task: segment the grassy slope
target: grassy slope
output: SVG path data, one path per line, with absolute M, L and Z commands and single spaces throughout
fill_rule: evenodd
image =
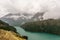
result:
M 0 29 L 0 40 L 27 40 L 23 38 L 17 34 L 13 32 L 4 30 L 2 29 Z

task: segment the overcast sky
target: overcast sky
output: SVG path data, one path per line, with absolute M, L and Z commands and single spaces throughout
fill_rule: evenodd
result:
M 0 17 L 4 16 L 5 15 L 9 13 L 7 12 L 9 8 L 10 9 L 10 13 L 12 9 L 14 13 L 14 11 L 22 12 L 26 12 L 32 14 L 32 13 L 35 14 L 37 12 L 46 12 L 44 16 L 44 18 L 56 18 L 60 17 L 60 0 L 0 0 Z

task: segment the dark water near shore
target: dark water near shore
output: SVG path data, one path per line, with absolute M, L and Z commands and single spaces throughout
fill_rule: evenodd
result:
M 55 35 L 46 33 L 35 33 L 23 31 L 25 30 L 19 27 L 14 27 L 17 29 L 18 33 L 22 34 L 20 35 L 24 35 L 28 36 L 28 40 L 60 40 L 60 36 L 59 35 Z

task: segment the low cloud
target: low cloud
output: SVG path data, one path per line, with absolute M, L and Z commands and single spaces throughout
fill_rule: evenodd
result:
M 0 0 L 0 6 L 3 6 L 1 7 L 7 9 L 7 11 L 10 10 L 14 10 L 12 11 L 8 11 L 11 12 L 21 12 L 19 13 L 25 12 L 29 14 L 34 14 L 38 12 L 46 12 L 44 16 L 45 19 L 50 18 L 59 18 L 60 16 L 60 0 Z M 3 13 L 2 12 L 2 14 L 3 14 Z

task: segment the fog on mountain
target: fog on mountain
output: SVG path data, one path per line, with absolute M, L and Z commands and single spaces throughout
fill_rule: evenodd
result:
M 42 0 L 38 0 L 38 1 L 34 0 L 32 1 L 32 0 L 28 0 L 27 2 L 26 0 L 18 0 L 16 1 L 16 0 L 8 0 L 8 1 L 0 0 L 1 2 L 0 3 L 1 8 L 0 9 L 1 11 L 0 12 L 1 14 L 0 14 L 0 19 L 4 21 L 8 21 L 8 23 L 16 25 L 16 24 L 14 24 L 14 22 L 18 23 L 20 25 L 20 24 L 24 24 L 25 22 L 29 22 L 29 21 L 36 21 L 36 20 L 40 20 L 40 19 L 48 19 L 48 18 L 59 18 L 59 16 L 60 16 L 59 13 L 60 13 L 60 11 L 56 11 L 60 9 L 59 0 L 49 0 L 49 1 L 47 0 L 42 1 Z M 2 4 L 4 4 L 2 5 Z M 3 9 L 1 10 L 1 9 Z M 3 11 L 2 11 L 3 10 Z

